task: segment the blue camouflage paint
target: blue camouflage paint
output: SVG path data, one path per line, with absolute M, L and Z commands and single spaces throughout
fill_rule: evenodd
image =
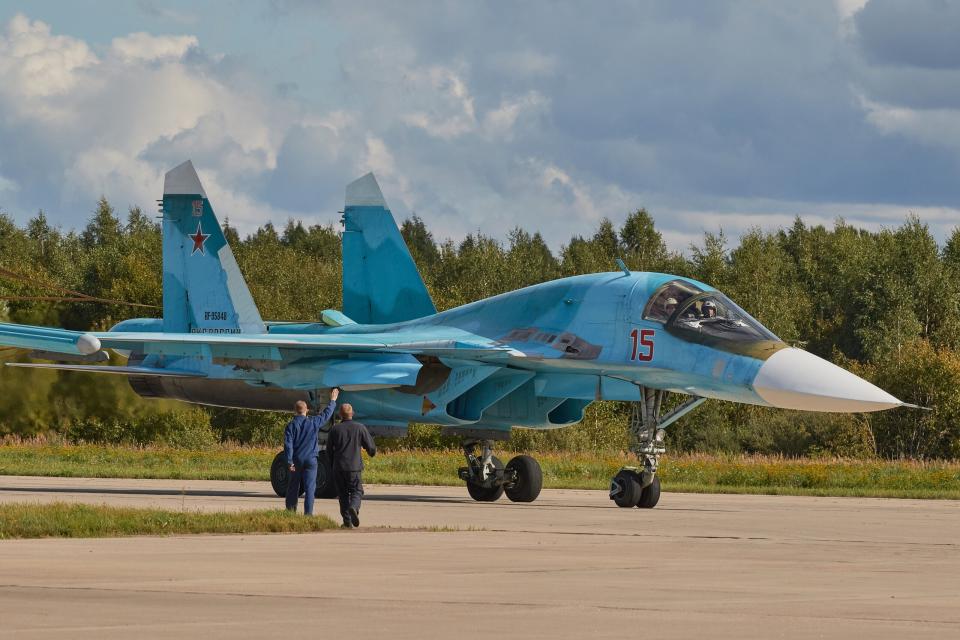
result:
M 162 208 L 163 218 L 163 327 L 164 333 L 249 333 L 264 332 L 265 328 L 230 248 L 192 164 L 188 161 L 170 171 L 166 176 Z
M 342 252 L 344 314 L 355 322 L 363 324 L 384 324 L 428 316 L 437 313 L 435 307 L 372 174 L 368 174 L 348 185 L 343 219 Z

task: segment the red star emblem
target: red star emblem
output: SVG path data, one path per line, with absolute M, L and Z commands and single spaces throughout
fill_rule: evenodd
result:
M 200 222 L 198 222 L 197 230 L 195 234 L 187 236 L 193 240 L 193 248 L 191 254 L 192 255 L 198 251 L 203 255 L 205 255 L 204 245 L 210 235 L 203 233 L 202 227 Z

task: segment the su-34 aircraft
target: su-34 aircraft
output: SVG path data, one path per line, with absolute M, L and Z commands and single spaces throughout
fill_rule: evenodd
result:
M 476 501 L 495 501 L 505 493 L 511 501 L 530 502 L 538 498 L 542 483 L 541 468 L 534 458 L 521 454 L 504 465 L 493 453 L 494 443 L 508 439 L 513 428 L 551 429 L 576 424 L 594 400 L 616 400 L 634 403 L 629 435 L 639 464 L 621 469 L 611 481 L 610 497 L 620 507 L 654 508 L 661 494 L 657 466 L 664 449 L 664 429 L 710 398 L 807 411 L 866 412 L 905 406 L 901 401 L 857 376 L 800 349 L 790 347 L 714 287 L 686 278 L 659 273 L 631 272 L 618 259 L 619 271 L 570 277 L 539 284 L 438 313 L 406 247 L 372 173 L 347 185 L 342 237 L 343 311 L 324 310 L 319 322 L 272 322 L 262 320 L 191 161 L 166 173 L 162 204 L 163 318 L 125 320 L 106 332 L 83 332 L 0 323 L 0 345 L 32 350 L 32 357 L 52 363 L 8 363 L 13 366 L 122 374 L 140 396 L 227 407 L 288 411 L 298 399 L 316 405 L 326 401 L 335 385 L 375 435 L 404 435 L 410 421 L 442 425 L 446 433 L 462 437 L 466 465 L 458 473 Z M 335 492 L 324 454 L 320 456 L 317 496 L 331 497 Z M 285 495 L 286 469 L 281 453 L 275 460 L 270 474 L 277 494 Z M 109 348 L 128 358 L 126 366 L 103 366 Z M 686 396 L 671 411 L 663 411 L 668 393 Z

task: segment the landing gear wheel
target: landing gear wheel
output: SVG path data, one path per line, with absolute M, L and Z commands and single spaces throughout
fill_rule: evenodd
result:
M 334 477 L 332 467 L 325 451 L 321 451 L 318 457 L 315 497 L 321 499 L 337 498 L 338 494 Z
M 475 501 L 482 502 L 495 502 L 504 494 L 504 487 L 501 485 L 493 487 L 486 487 L 468 482 L 467 487 L 468 493 Z
M 529 455 L 519 455 L 510 460 L 506 467 L 506 477 L 515 477 L 514 482 L 505 488 L 506 495 L 512 502 L 533 502 L 540 494 L 542 487 L 542 470 L 538 462 Z
M 619 508 L 632 508 L 638 505 L 643 493 L 639 478 L 634 471 L 626 470 L 622 470 L 612 479 L 610 496 Z
M 475 501 L 482 502 L 493 502 L 499 499 L 504 493 L 505 489 L 503 484 L 497 484 L 493 486 L 487 486 L 467 480 L 467 489 L 469 494 Z M 491 456 L 491 461 L 495 469 L 499 470 L 503 470 L 504 466 L 501 460 L 495 456 Z
M 286 461 L 285 454 L 282 450 L 275 457 L 271 465 L 270 474 L 271 485 L 277 496 L 281 497 L 285 497 L 289 478 L 289 470 Z M 304 492 L 301 485 L 299 495 L 302 496 Z
M 642 494 L 636 506 L 639 508 L 644 508 L 648 509 L 656 506 L 659 500 L 661 492 L 660 480 L 658 476 L 654 476 L 652 483 L 642 490 Z

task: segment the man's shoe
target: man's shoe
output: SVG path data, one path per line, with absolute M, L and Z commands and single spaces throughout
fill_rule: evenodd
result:
M 350 519 L 353 527 L 359 527 L 360 523 L 358 511 L 351 507 L 349 510 Z
M 351 521 L 347 520 L 348 521 L 344 521 L 340 528 L 347 529 L 353 529 L 354 527 L 353 523 Z

